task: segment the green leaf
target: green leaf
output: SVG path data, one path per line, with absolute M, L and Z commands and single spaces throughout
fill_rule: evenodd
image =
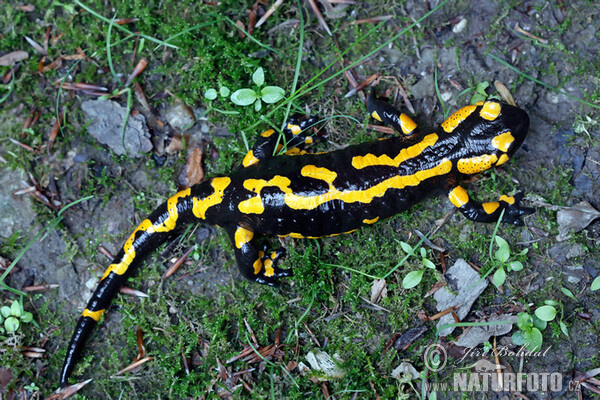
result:
M 537 351 L 541 348 L 543 341 L 542 334 L 537 328 L 533 328 L 529 331 L 523 332 L 524 344 L 526 348 L 530 351 Z
M 540 307 L 535 310 L 535 314 L 540 320 L 545 321 L 552 321 L 555 317 L 557 313 L 557 311 L 555 307 L 550 305 L 547 305 Z
M 410 289 L 416 286 L 421 282 L 425 269 L 422 269 L 417 271 L 413 271 L 407 274 L 404 278 L 402 283 L 402 287 L 405 289 Z
M 533 315 L 533 326 L 535 327 L 541 331 L 545 330 L 547 326 L 547 322 L 542 320 L 535 315 Z
M 219 93 L 221 97 L 228 97 L 230 94 L 230 89 L 224 86 L 223 86 L 219 88 Z
M 258 112 L 260 111 L 262 107 L 262 103 L 260 99 L 257 99 L 254 104 L 255 111 Z
M 258 86 L 262 86 L 264 83 L 264 71 L 262 67 L 260 67 L 253 73 L 252 78 L 253 82 Z
M 494 236 L 497 244 L 499 248 L 495 253 L 495 258 L 502 263 L 506 262 L 510 256 L 510 251 L 507 241 L 502 238 L 498 236 Z
M 523 265 L 521 262 L 517 261 L 514 261 L 509 263 L 509 269 L 512 271 L 520 271 L 523 269 Z
M 519 312 L 517 316 L 517 325 L 520 329 L 525 330 L 530 329 L 533 325 L 533 321 L 531 315 L 525 312 Z
M 285 90 L 280 87 L 276 86 L 265 86 L 261 91 L 261 98 L 264 102 L 268 104 L 272 104 L 277 102 L 283 99 L 285 94 Z
M 217 92 L 215 89 L 211 88 L 207 90 L 206 90 L 204 94 L 204 97 L 207 99 L 212 101 L 213 100 L 217 98 Z
M 554 306 L 560 306 L 560 303 L 554 300 L 545 300 L 544 303 L 545 305 Z
M 427 258 L 423 258 L 422 262 L 424 266 L 431 269 L 435 269 L 436 268 L 434 263 L 428 259 Z
M 32 313 L 28 312 L 24 312 L 24 313 L 21 318 L 21 321 L 24 323 L 28 323 L 32 321 L 33 320 L 33 316 Z
M 21 304 L 17 301 L 15 299 L 11 305 L 10 309 L 10 313 L 12 316 L 19 317 L 22 315 L 22 309 Z
M 572 300 L 577 301 L 577 300 L 573 293 L 568 289 L 564 287 L 561 287 L 561 292 L 566 296 L 572 299 Z
M 254 103 L 258 97 L 255 91 L 251 89 L 241 89 L 236 91 L 231 95 L 230 100 L 235 104 L 241 106 L 247 106 Z
M 4 306 L 0 308 L 0 313 L 4 318 L 8 318 L 10 316 L 11 312 L 11 310 L 9 306 Z
M 599 289 L 600 289 L 600 275 L 596 277 L 592 283 L 590 289 L 591 291 L 595 291 Z
M 493 276 L 493 281 L 495 286 L 498 287 L 504 284 L 504 283 L 506 279 L 506 273 L 504 270 L 504 268 L 500 267 L 495 272 Z
M 410 254 L 413 250 L 413 249 L 408 243 L 401 241 L 399 242 L 402 249 L 406 254 Z
M 523 333 L 522 331 L 518 331 L 514 333 L 513 334 L 511 338 L 512 342 L 512 343 L 518 346 L 522 346 L 524 343 L 524 338 Z
M 426 258 L 426 254 L 427 256 L 425 248 L 421 247 L 420 249 L 420 253 L 422 258 Z
M 12 316 L 9 316 L 4 322 L 4 326 L 6 330 L 7 333 L 11 333 L 17 331 L 19 327 L 19 319 L 16 318 Z
M 559 323 L 561 331 L 565 334 L 565 336 L 569 337 L 568 329 L 566 325 L 563 321 L 559 321 L 561 322 Z

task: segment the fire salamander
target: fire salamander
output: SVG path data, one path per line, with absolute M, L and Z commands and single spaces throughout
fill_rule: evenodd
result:
M 143 257 L 155 249 L 181 227 L 191 223 L 203 222 L 224 227 L 231 239 L 237 264 L 243 276 L 258 283 L 276 286 L 279 278 L 291 276 L 293 271 L 277 267 L 286 249 L 263 251 L 255 246 L 255 239 L 260 235 L 298 238 L 317 238 L 350 232 L 401 212 L 432 195 L 443 194 L 471 221 L 495 222 L 504 210 L 503 222 L 522 226 L 521 217 L 534 211 L 519 205 L 520 196 L 501 196 L 498 201 L 480 204 L 473 200 L 459 183 L 464 177 L 504 164 L 522 144 L 528 132 L 529 116 L 523 109 L 493 101 L 482 102 L 459 109 L 432 132 L 420 132 L 413 120 L 387 103 L 370 96 L 367 108 L 373 118 L 393 127 L 400 135 L 325 153 L 307 154 L 305 147 L 323 137 L 320 132 L 311 132 L 309 128 L 317 122 L 314 116 L 303 121 L 292 118 L 284 131 L 285 140 L 272 130 L 263 132 L 254 146 L 243 159 L 242 166 L 227 176 L 214 177 L 174 195 L 158 208 L 134 230 L 103 275 L 77 324 L 68 348 L 60 379 L 61 387 L 66 386 L 75 364 L 91 331 L 108 307 L 111 300 Z M 284 146 L 285 154 L 275 155 Z

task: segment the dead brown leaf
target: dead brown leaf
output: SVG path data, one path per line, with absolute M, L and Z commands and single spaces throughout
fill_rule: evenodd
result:
M 11 66 L 20 61 L 28 58 L 28 53 L 24 51 L 14 51 L 12 52 L 4 55 L 0 57 L 0 66 Z
M 202 166 L 202 160 L 203 152 L 200 144 L 198 144 L 189 150 L 187 159 L 186 164 L 182 172 L 179 176 L 179 185 L 185 188 L 190 187 L 200 182 L 204 179 L 204 172 Z

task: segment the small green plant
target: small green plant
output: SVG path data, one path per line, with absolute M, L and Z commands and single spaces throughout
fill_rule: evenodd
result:
M 553 300 L 545 300 L 543 305 L 537 308 L 532 316 L 529 312 L 522 312 L 517 315 L 517 327 L 520 329 L 512 335 L 512 342 L 516 345 L 523 346 L 530 351 L 540 351 L 543 341 L 542 332 L 547 326 L 548 322 L 555 320 L 556 316 L 560 314 L 559 321 L 558 320 L 560 329 L 565 336 L 569 336 L 567 327 L 563 319 L 564 310 L 562 304 Z
M 234 104 L 240 106 L 246 106 L 254 104 L 255 111 L 259 112 L 262 108 L 262 102 L 269 104 L 276 103 L 284 98 L 285 92 L 283 88 L 276 86 L 267 86 L 261 87 L 265 84 L 264 71 L 260 66 L 252 75 L 252 82 L 258 87 L 258 91 L 249 88 L 245 88 L 237 90 L 230 95 L 230 89 L 224 86 L 220 87 L 218 92 L 213 88 L 208 89 L 204 94 L 204 97 L 211 102 L 219 96 L 224 97 L 230 96 L 230 101 Z
M 0 308 L 0 334 L 7 333 L 12 333 L 16 332 L 19 328 L 21 323 L 30 323 L 33 319 L 33 315 L 29 312 L 25 312 L 21 301 L 14 300 L 10 306 L 5 305 Z
M 427 251 L 422 247 L 419 248 L 421 258 L 421 262 L 424 267 L 419 270 L 413 271 L 407 274 L 404 278 L 402 282 L 402 287 L 405 289 L 410 289 L 418 285 L 422 280 L 424 273 L 428 269 L 436 270 L 435 265 L 432 261 L 427 258 Z M 401 247 L 404 252 L 408 254 L 415 253 L 417 249 L 412 247 L 407 242 L 399 241 Z
M 491 252 L 492 246 L 490 246 L 490 259 L 494 268 L 496 268 L 493 277 L 494 286 L 498 287 L 504 284 L 508 272 L 513 271 L 521 271 L 523 268 L 523 264 L 519 261 L 514 260 L 509 262 L 511 254 L 508 242 L 499 236 L 494 236 L 495 241 L 498 248 L 492 256 Z M 520 252 L 515 255 L 517 256 L 522 256 L 526 255 L 529 249 L 525 248 Z

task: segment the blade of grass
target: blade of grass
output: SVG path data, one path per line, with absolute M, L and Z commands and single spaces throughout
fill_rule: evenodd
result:
M 165 42 L 145 34 L 138 33 L 134 33 L 129 30 L 123 26 L 116 24 L 115 28 L 131 35 L 138 36 L 142 37 L 150 41 L 158 44 L 164 46 L 176 49 L 178 49 L 178 47 Z M 110 23 L 110 20 L 90 8 L 84 4 L 79 0 L 74 0 L 75 5 L 76 4 L 97 18 L 107 23 Z

